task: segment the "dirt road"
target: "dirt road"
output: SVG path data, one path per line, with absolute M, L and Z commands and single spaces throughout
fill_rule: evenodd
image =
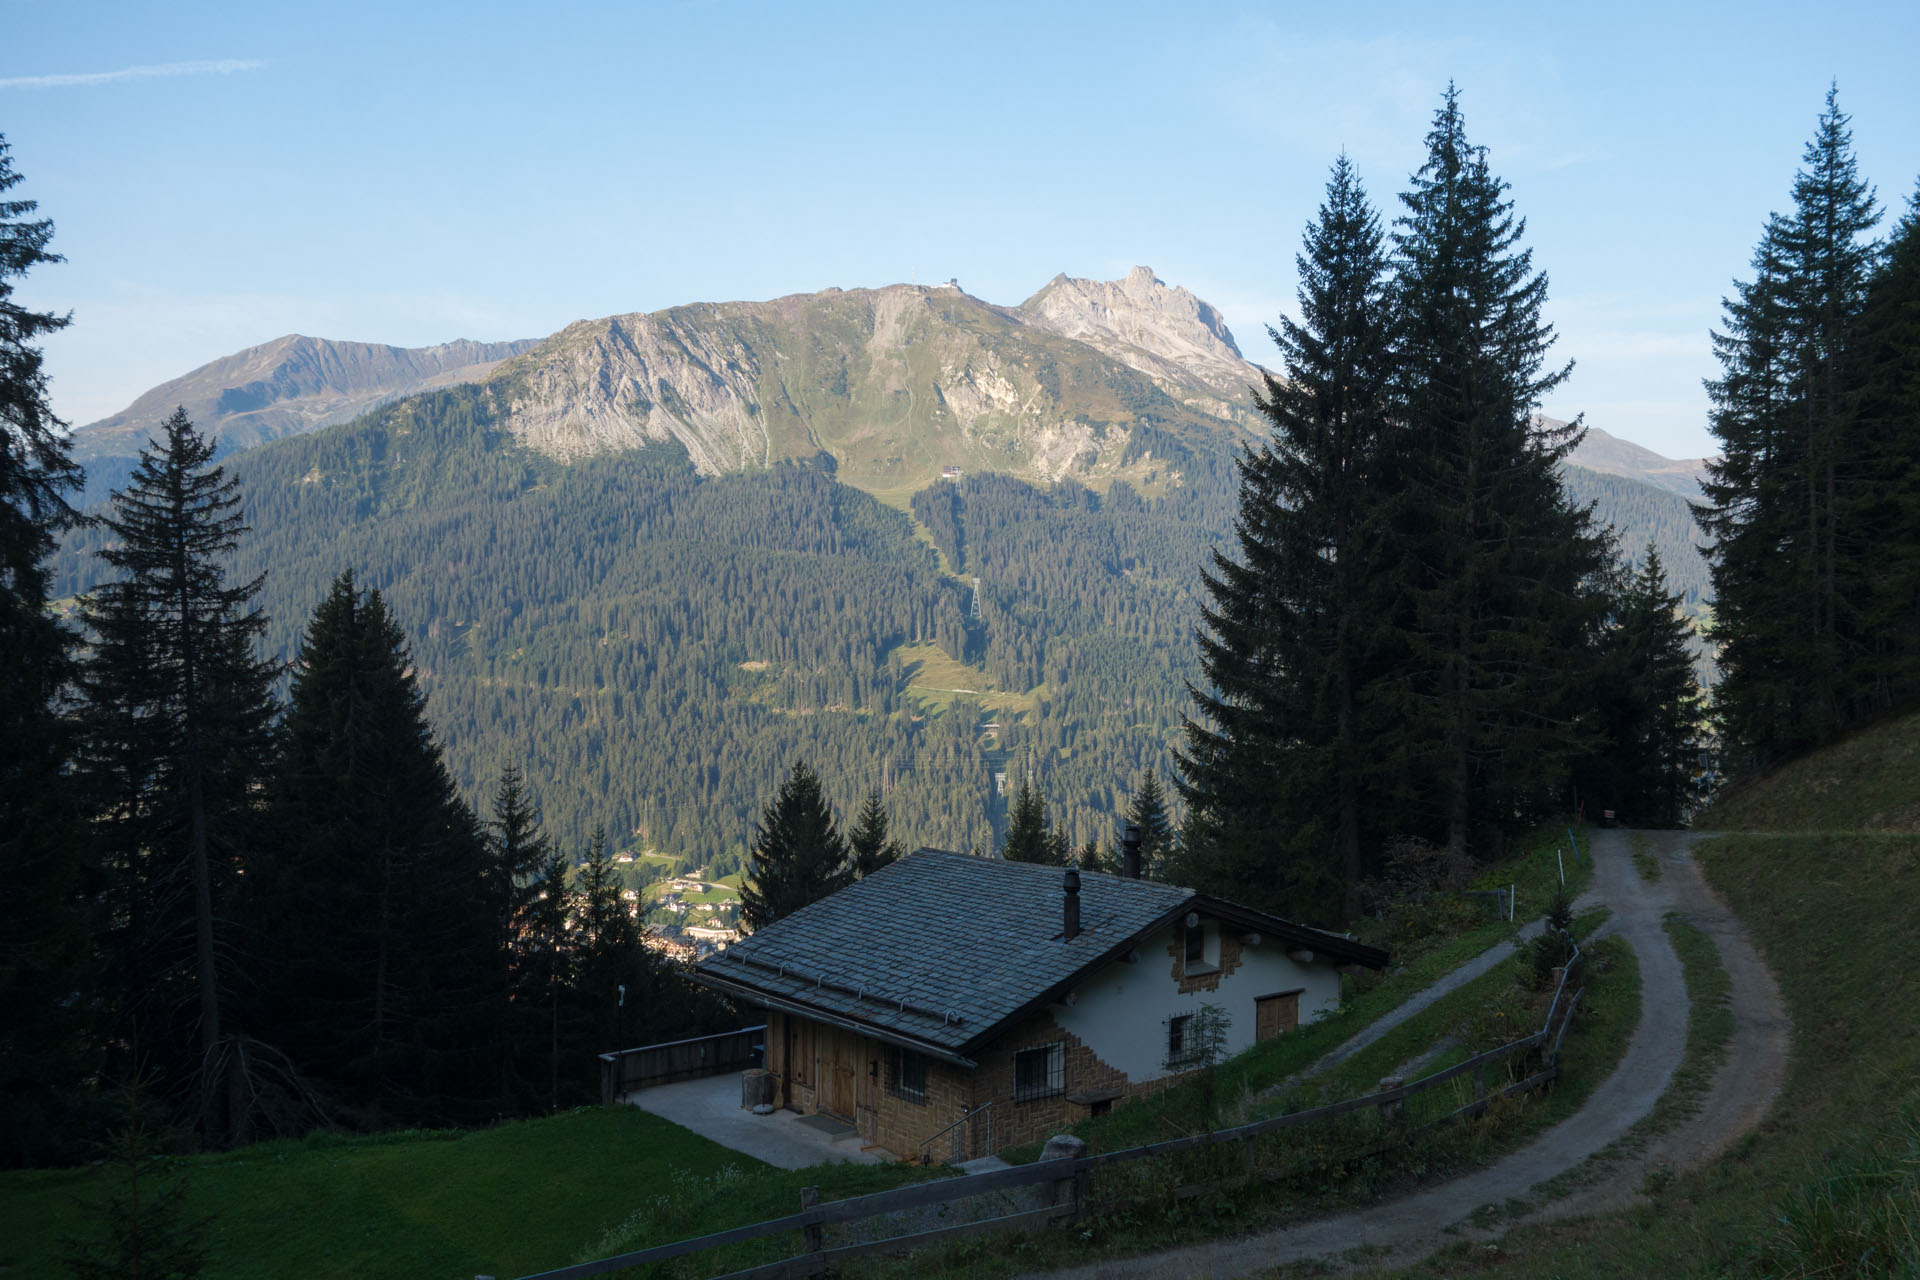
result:
M 1661 1166 L 1685 1168 L 1710 1158 L 1764 1117 L 1785 1076 L 1789 1028 L 1775 983 L 1733 916 L 1705 884 L 1688 852 L 1693 836 L 1680 832 L 1648 832 L 1663 872 L 1651 885 L 1635 872 L 1627 832 L 1601 831 L 1594 834 L 1595 880 L 1590 898 L 1613 909 L 1608 931 L 1623 936 L 1639 957 L 1643 990 L 1641 1020 L 1617 1069 L 1572 1116 L 1513 1153 L 1482 1170 L 1400 1199 L 1357 1211 L 1260 1233 L 1049 1273 L 1055 1278 L 1247 1276 L 1287 1263 L 1372 1247 L 1368 1267 L 1412 1261 L 1445 1241 L 1441 1233 L 1483 1207 L 1525 1197 L 1533 1186 L 1575 1168 L 1621 1137 L 1650 1112 L 1669 1084 L 1684 1052 L 1689 1010 L 1680 963 L 1662 927 L 1668 911 L 1678 911 L 1715 941 L 1730 975 L 1735 1028 L 1725 1065 L 1700 1113 L 1609 1172 L 1603 1193 L 1548 1205 L 1531 1217 L 1594 1212 L 1623 1206 L 1637 1197 L 1645 1170 Z

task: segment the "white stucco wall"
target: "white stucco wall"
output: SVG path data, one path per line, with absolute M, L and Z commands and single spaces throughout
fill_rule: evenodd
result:
M 1238 1053 L 1255 1043 L 1255 1002 L 1258 997 L 1299 989 L 1300 1024 L 1305 1027 L 1318 1013 L 1338 1007 L 1340 986 L 1338 970 L 1324 957 L 1304 966 L 1288 957 L 1288 944 L 1266 937 L 1257 945 L 1242 945 L 1240 965 L 1220 980 L 1217 990 L 1180 994 L 1169 948 L 1184 932 L 1178 925 L 1153 936 L 1137 948 L 1137 963 L 1114 962 L 1076 987 L 1072 1003 L 1053 1006 L 1054 1020 L 1136 1083 L 1170 1074 L 1165 1065 L 1167 1019 L 1196 1012 L 1205 1004 L 1217 1005 L 1228 1017 L 1227 1056 Z M 1219 931 L 1243 937 L 1232 925 L 1209 920 L 1209 960 L 1218 956 Z

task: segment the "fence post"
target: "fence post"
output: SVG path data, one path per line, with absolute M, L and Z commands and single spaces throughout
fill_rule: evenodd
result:
M 1090 1194 L 1090 1173 L 1082 1171 L 1071 1171 L 1071 1164 L 1086 1153 L 1086 1143 L 1081 1139 L 1071 1135 L 1055 1135 L 1049 1138 L 1040 1156 L 1040 1161 L 1065 1160 L 1069 1162 L 1069 1173 L 1049 1183 L 1048 1204 L 1064 1210 L 1068 1219 L 1076 1219 L 1087 1211 Z
M 810 1223 L 802 1228 L 804 1254 L 811 1255 L 804 1270 L 804 1274 L 818 1274 L 824 1269 L 823 1260 L 817 1256 L 823 1251 L 823 1228 L 817 1223 Z M 801 1188 L 800 1199 L 802 1211 L 815 1207 L 819 1201 L 819 1190 L 817 1186 Z
M 1380 1101 L 1378 1108 L 1381 1121 L 1386 1124 L 1391 1124 L 1400 1117 L 1404 1104 L 1401 1097 Z M 1382 1093 L 1401 1089 L 1405 1083 L 1404 1077 L 1391 1076 L 1380 1079 L 1379 1089 Z

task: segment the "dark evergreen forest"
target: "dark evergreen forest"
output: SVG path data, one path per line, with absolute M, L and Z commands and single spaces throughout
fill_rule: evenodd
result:
M 671 445 L 562 465 L 524 448 L 497 427 L 489 388 L 460 387 L 412 398 L 342 426 L 228 458 L 252 529 L 235 553 L 234 575 L 264 574 L 269 653 L 291 654 L 305 619 L 343 567 L 382 592 L 409 638 L 432 719 L 461 792 L 477 802 L 509 763 L 522 767 L 561 846 L 577 850 L 603 824 L 617 847 L 653 848 L 725 874 L 744 866 L 755 816 L 797 758 L 810 761 L 843 821 L 879 785 L 907 847 L 992 848 L 1003 816 L 991 775 L 1032 776 L 1073 844 L 1111 839 L 1130 784 L 1150 768 L 1167 777 L 1190 682 L 1200 676 L 1193 641 L 1205 558 L 1231 528 L 1237 501 L 1230 440 L 1209 448 L 1157 433 L 1145 446 L 1176 460 L 1182 483 L 1151 499 L 1120 483 L 1104 495 L 1069 481 L 1046 489 L 990 473 L 917 493 L 911 509 L 959 576 L 945 571 L 907 516 L 809 466 L 705 478 Z M 1658 545 L 1668 565 L 1694 566 L 1684 500 L 1629 480 L 1570 469 L 1570 488 Z M 904 696 L 912 664 L 898 650 L 924 643 L 977 670 L 979 688 L 1032 695 L 1030 711 L 1001 714 L 959 694 L 942 712 Z M 55 562 L 56 594 L 78 595 L 100 579 L 102 530 L 72 534 Z M 981 619 L 969 619 L 970 577 L 981 578 Z
M 1075 833 L 1106 835 L 1130 778 L 1165 764 L 1191 665 L 1191 627 L 1205 530 L 1225 528 L 1231 511 L 1227 455 L 1184 459 L 1188 482 L 1152 503 L 1119 486 L 1108 499 L 1070 483 L 1046 491 L 994 475 L 938 487 L 973 553 L 963 563 L 982 578 L 983 619 L 969 619 L 970 584 L 944 573 L 908 517 L 808 466 L 703 479 L 670 447 L 558 466 L 495 430 L 489 391 L 468 386 L 411 399 L 355 423 L 230 458 L 253 530 L 235 555 L 235 575 L 264 573 L 269 652 L 290 653 L 304 619 L 343 566 L 383 593 L 408 635 L 432 717 L 461 790 L 477 799 L 509 763 L 522 767 L 562 845 L 584 849 L 587 831 L 604 823 L 616 841 L 691 858 L 721 874 L 743 865 L 754 817 L 796 758 L 810 760 L 843 818 L 878 784 L 904 842 L 963 848 L 992 845 L 991 771 L 1012 758 L 1057 797 Z M 902 696 L 906 664 L 895 650 L 922 643 L 978 668 L 982 686 L 1036 695 L 1031 714 L 994 716 L 961 696 L 942 714 L 917 709 Z M 72 537 L 57 564 L 57 591 L 84 592 L 98 575 L 98 531 Z

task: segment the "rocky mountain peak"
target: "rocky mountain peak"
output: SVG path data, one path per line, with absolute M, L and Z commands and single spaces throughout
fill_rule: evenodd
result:
M 1058 275 L 1019 307 L 1029 324 L 1085 343 L 1134 368 L 1153 377 L 1196 376 L 1229 396 L 1244 397 L 1248 386 L 1259 382 L 1261 372 L 1244 358 L 1218 310 L 1183 287 L 1168 286 L 1148 266 L 1137 266 L 1117 281 L 1097 281 Z

